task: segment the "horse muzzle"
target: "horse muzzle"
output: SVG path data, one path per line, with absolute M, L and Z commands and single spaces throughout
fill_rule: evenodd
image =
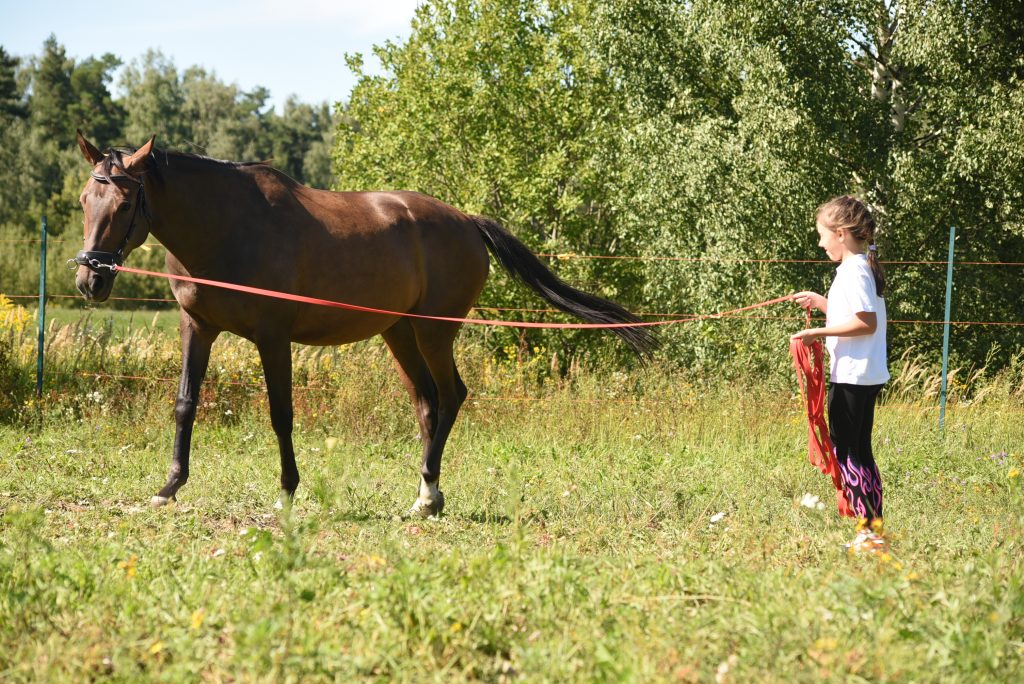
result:
M 116 275 L 116 267 L 121 263 L 118 255 L 110 252 L 88 251 L 80 251 L 69 263 L 77 264 L 76 286 L 78 290 L 87 300 L 95 302 L 103 302 L 108 298 L 112 289 Z

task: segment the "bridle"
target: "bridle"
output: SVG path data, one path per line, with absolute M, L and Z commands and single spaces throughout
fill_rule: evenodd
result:
M 97 273 L 107 269 L 115 276 L 118 268 L 124 261 L 124 251 L 136 229 L 140 209 L 145 203 L 144 185 L 142 181 L 128 174 L 106 175 L 93 171 L 92 178 L 101 183 L 111 183 L 121 179 L 138 184 L 134 206 L 128 229 L 116 252 L 93 250 L 88 251 L 84 250 L 78 252 L 74 258 L 68 260 L 68 264 L 84 266 Z M 149 213 L 143 209 L 144 216 Z

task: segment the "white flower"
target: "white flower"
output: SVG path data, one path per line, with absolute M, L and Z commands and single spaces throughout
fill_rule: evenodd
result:
M 808 493 L 804 493 L 799 502 L 801 506 L 812 509 L 824 509 L 824 504 L 820 501 L 818 496 Z
M 715 514 L 711 516 L 710 521 L 711 524 L 717 523 L 721 520 L 726 516 L 726 512 L 722 511 Z

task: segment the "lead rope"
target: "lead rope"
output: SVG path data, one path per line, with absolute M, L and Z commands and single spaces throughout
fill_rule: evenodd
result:
M 823 368 L 823 348 L 819 339 L 815 339 L 810 346 L 806 346 L 802 340 L 790 340 L 790 350 L 808 420 L 808 455 L 810 462 L 831 478 L 836 491 L 837 504 L 840 515 L 850 517 L 856 517 L 843 490 L 843 481 L 825 417 L 825 386 Z M 806 310 L 808 328 L 811 322 L 810 308 Z

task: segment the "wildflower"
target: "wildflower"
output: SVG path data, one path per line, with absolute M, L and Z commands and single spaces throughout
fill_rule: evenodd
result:
M 1012 467 L 1007 474 L 1008 479 L 1014 479 L 1020 476 L 1020 470 L 1016 467 Z
M 812 509 L 822 510 L 825 508 L 825 504 L 821 502 L 818 496 L 806 492 L 801 498 L 799 502 L 801 506 Z
M 205 617 L 205 608 L 200 608 L 192 613 L 191 618 L 191 630 L 198 630 L 202 624 Z
M 337 445 L 338 439 L 334 437 L 326 437 L 325 444 L 328 451 L 333 450 Z
M 158 640 L 150 646 L 148 652 L 152 655 L 157 655 L 165 649 L 165 644 L 162 640 Z
M 721 684 L 726 681 L 727 676 L 731 669 L 735 667 L 738 662 L 738 656 L 735 654 L 731 654 L 727 660 L 721 662 L 718 667 L 716 672 L 715 679 L 716 683 Z
M 132 554 L 128 560 L 119 562 L 118 567 L 124 571 L 126 577 L 129 579 L 133 578 L 136 574 L 137 570 L 137 554 Z
M 711 524 L 714 524 L 722 520 L 726 516 L 726 512 L 722 511 L 715 514 L 711 516 L 710 521 Z

